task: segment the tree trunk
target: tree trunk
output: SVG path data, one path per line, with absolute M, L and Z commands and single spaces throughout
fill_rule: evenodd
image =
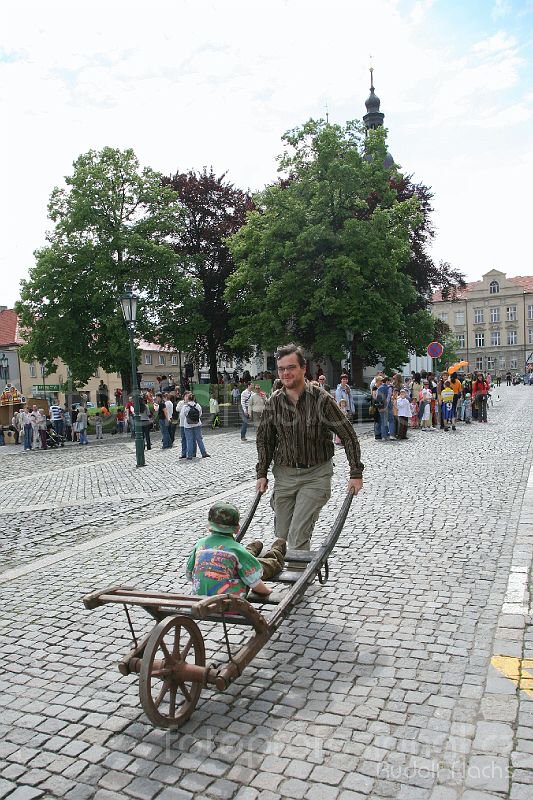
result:
M 127 403 L 127 397 L 132 394 L 131 375 L 131 370 L 122 370 L 120 374 L 121 374 L 121 378 L 123 391 L 123 404 Z
M 362 388 L 364 383 L 363 378 L 363 373 L 365 365 L 364 361 L 357 353 L 357 343 L 355 339 L 352 342 L 350 363 L 351 367 L 351 386 L 354 387 Z

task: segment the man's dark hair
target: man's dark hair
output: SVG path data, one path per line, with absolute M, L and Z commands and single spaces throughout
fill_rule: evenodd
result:
M 276 361 L 279 361 L 280 359 L 292 354 L 296 355 L 300 366 L 304 367 L 306 363 L 306 360 L 304 356 L 300 347 L 294 343 L 290 343 L 283 346 L 279 346 L 275 354 Z

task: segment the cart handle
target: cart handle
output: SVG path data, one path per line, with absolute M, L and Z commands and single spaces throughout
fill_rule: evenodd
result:
M 256 511 L 262 496 L 262 492 L 257 492 L 251 507 L 245 520 L 242 525 L 238 534 L 235 538 L 237 542 L 240 542 L 244 537 Z

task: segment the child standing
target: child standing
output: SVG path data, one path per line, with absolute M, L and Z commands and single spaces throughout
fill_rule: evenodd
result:
M 347 402 L 346 399 L 340 399 L 338 403 L 339 406 L 341 410 L 345 416 L 348 416 Z M 336 434 L 335 439 L 335 444 L 338 445 L 343 445 L 343 443 L 341 439 Z
M 420 404 L 419 417 L 421 414 L 420 425 L 422 431 L 431 431 L 431 406 L 432 392 L 427 386 L 422 389 L 420 396 Z
M 233 505 L 219 500 L 210 509 L 208 513 L 209 534 L 197 542 L 187 562 L 186 575 L 192 582 L 193 594 L 211 596 L 221 594 L 233 594 L 238 597 L 245 597 L 251 589 L 258 595 L 268 596 L 272 590 L 264 584 L 262 579 L 271 579 L 283 569 L 287 542 L 281 539 L 275 539 L 271 549 L 261 559 L 257 557 L 262 550 L 262 542 L 256 540 L 246 547 L 234 540 L 239 530 L 240 511 Z
M 401 389 L 396 401 L 397 411 L 398 434 L 397 439 L 407 439 L 407 430 L 409 418 L 411 414 L 410 404 L 405 389 Z
M 450 423 L 451 423 L 452 430 L 456 430 L 454 412 L 454 392 L 450 380 L 446 380 L 441 391 L 441 401 L 442 405 L 441 409 L 444 431 L 448 431 Z
M 462 414 L 465 424 L 471 424 L 472 418 L 472 402 L 470 393 L 466 393 L 462 406 Z
M 419 420 L 418 417 L 418 405 L 417 398 L 412 397 L 410 403 L 410 428 L 417 428 Z
M 95 429 L 96 439 L 103 439 L 103 421 L 100 413 L 95 413 Z

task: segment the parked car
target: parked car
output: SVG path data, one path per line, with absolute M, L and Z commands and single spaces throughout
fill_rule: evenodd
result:
M 79 410 L 82 406 L 86 407 L 87 409 L 94 408 L 95 408 L 95 405 L 92 401 L 88 401 L 83 404 L 78 402 L 73 404 L 73 406 L 75 410 Z
M 353 418 L 354 422 L 373 421 L 373 416 L 370 412 L 371 398 L 371 393 L 368 389 L 355 388 L 351 388 L 351 394 L 354 404 L 355 409 Z

